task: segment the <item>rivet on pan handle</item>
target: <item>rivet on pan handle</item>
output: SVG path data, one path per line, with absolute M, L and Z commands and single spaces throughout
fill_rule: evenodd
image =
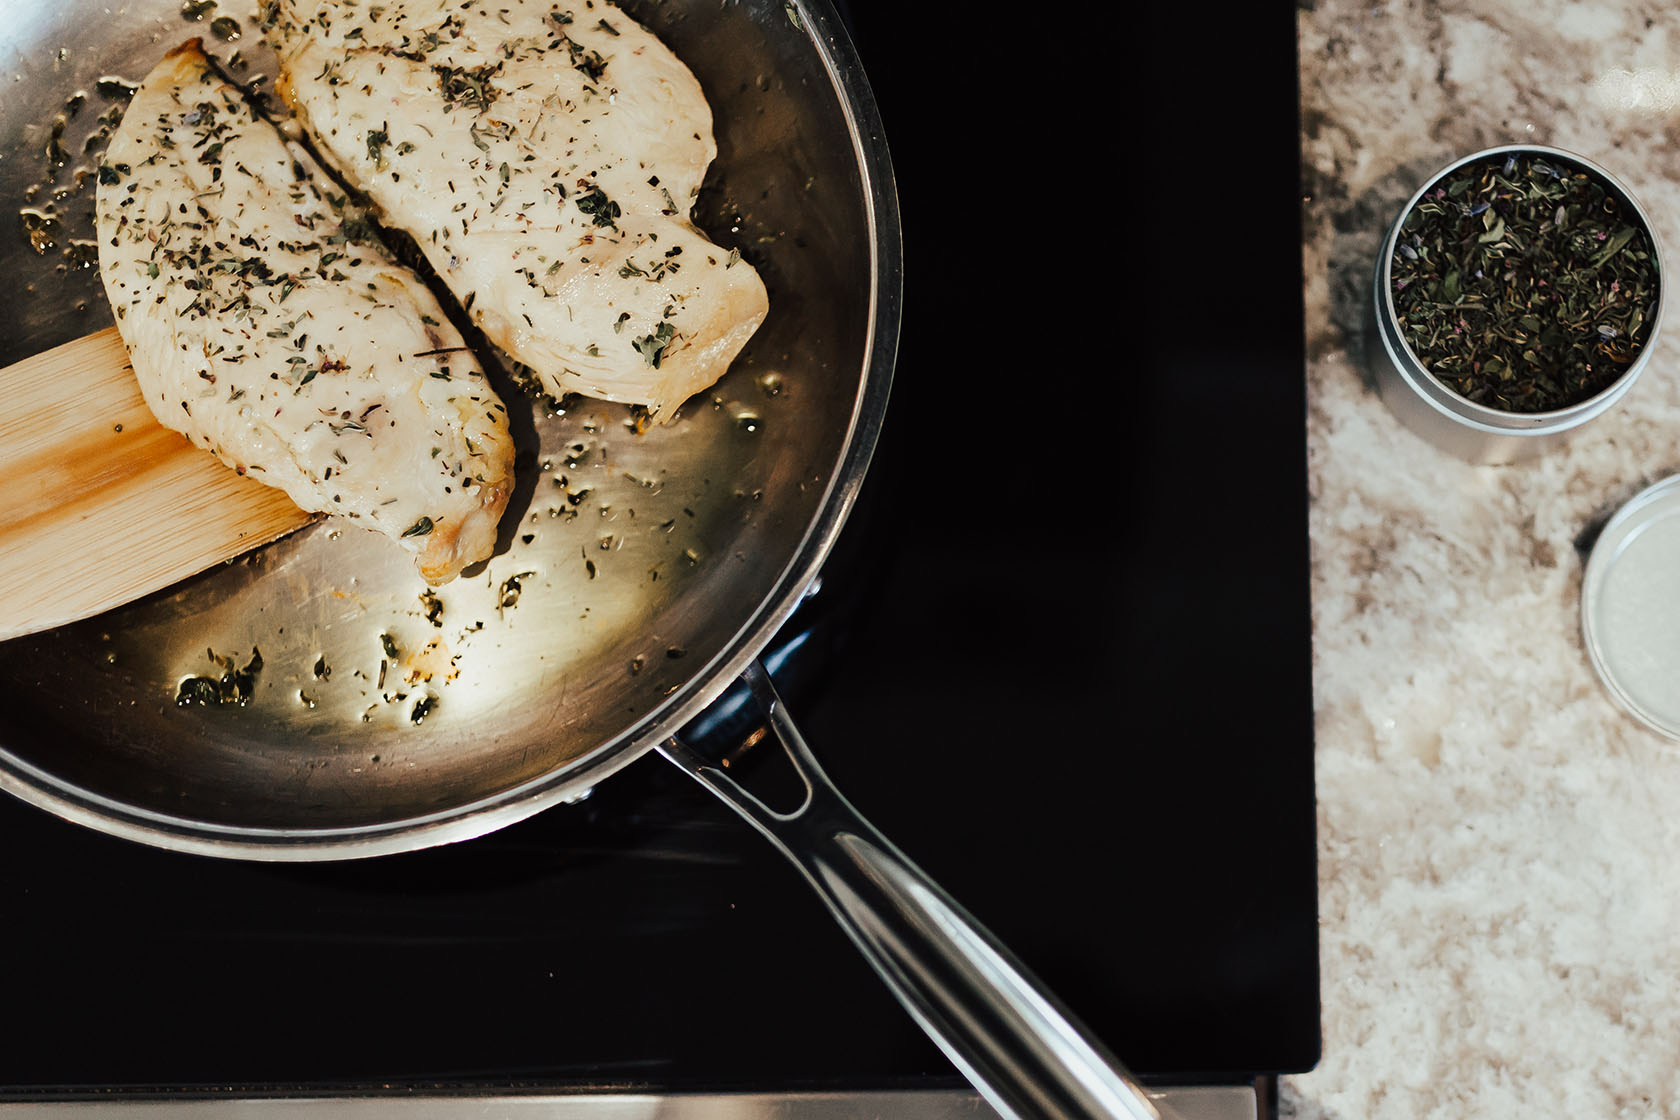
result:
M 1118 1117 L 1133 1120 L 1170 1120 L 1094 1038 L 976 921 L 855 811 L 824 774 L 783 705 L 762 665 L 754 660 L 743 676 L 806 787 L 803 803 L 791 812 L 773 811 L 728 774 L 674 737 L 659 750 L 732 806 L 802 871 L 847 933 L 913 1017 L 984 1097 L 1005 1117 Z

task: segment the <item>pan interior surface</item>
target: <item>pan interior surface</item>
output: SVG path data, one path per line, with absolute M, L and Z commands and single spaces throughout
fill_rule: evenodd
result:
M 825 33 L 831 14 L 774 3 L 623 3 L 696 73 L 713 108 L 719 153 L 694 216 L 700 228 L 759 268 L 770 294 L 770 315 L 723 381 L 688 402 L 672 424 L 642 428 L 629 408 L 578 398 L 542 401 L 503 385 L 521 452 L 518 485 L 493 559 L 431 592 L 406 557 L 373 534 L 331 520 L 144 600 L 86 622 L 0 644 L 0 787 L 75 820 L 166 847 L 256 858 L 324 858 L 374 854 L 479 834 L 588 788 L 700 710 L 772 633 L 818 565 L 856 489 L 884 404 L 896 326 L 897 251 L 884 147 L 856 126 L 862 76 Z M 0 248 L 23 293 L 0 305 L 0 363 L 10 363 L 113 322 L 87 255 L 100 136 L 123 105 L 120 81 L 137 81 L 168 48 L 207 29 L 185 19 L 178 0 L 136 0 L 113 14 L 89 2 L 39 6 L 0 29 L 11 72 L 0 112 L 0 185 L 26 231 Z M 242 80 L 272 63 L 248 23 L 239 41 L 207 40 Z M 181 683 L 203 676 L 244 702 L 178 705 Z

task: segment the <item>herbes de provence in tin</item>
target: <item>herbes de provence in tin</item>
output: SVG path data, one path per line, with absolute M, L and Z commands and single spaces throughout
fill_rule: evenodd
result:
M 1549 147 L 1509 146 L 1474 153 L 1440 170 L 1409 200 L 1390 230 L 1376 263 L 1372 306 L 1378 326 L 1372 354 L 1379 391 L 1388 407 L 1422 437 L 1463 459 L 1491 463 L 1515 461 L 1557 446 L 1583 424 L 1607 411 L 1633 386 L 1655 346 L 1663 299 L 1660 253 L 1650 222 L 1633 198 L 1609 173 L 1581 157 Z

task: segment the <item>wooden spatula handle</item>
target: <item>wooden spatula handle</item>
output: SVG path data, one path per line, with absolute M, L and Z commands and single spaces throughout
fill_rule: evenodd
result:
M 88 617 L 160 589 L 301 527 L 313 519 L 280 491 L 241 476 L 177 433 L 159 425 L 142 399 L 117 330 L 111 328 L 0 369 L 0 640 Z

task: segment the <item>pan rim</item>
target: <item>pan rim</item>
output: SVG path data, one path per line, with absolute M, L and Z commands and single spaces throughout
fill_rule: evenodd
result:
M 540 776 L 485 797 L 397 820 L 318 829 L 226 824 L 147 809 L 77 786 L 0 747 L 0 790 L 73 823 L 125 839 L 188 854 L 271 862 L 306 862 L 369 858 L 468 840 L 509 826 L 561 802 L 579 799 L 594 786 L 648 753 L 724 694 L 793 613 L 819 571 L 855 503 L 883 421 L 896 358 L 902 299 L 902 247 L 895 179 L 878 109 L 856 50 L 828 0 L 789 0 L 833 87 L 857 159 L 871 269 L 862 380 L 835 469 L 802 540 L 767 595 L 723 647 L 681 687 L 618 736 Z

